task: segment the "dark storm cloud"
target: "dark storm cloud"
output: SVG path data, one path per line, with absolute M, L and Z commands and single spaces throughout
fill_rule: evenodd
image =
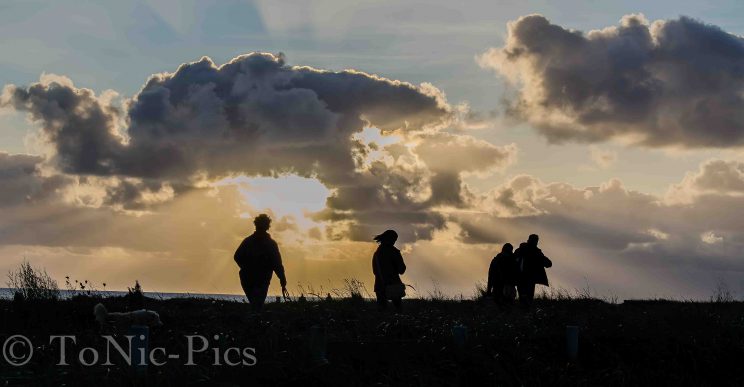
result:
M 503 47 L 490 49 L 479 58 L 481 65 L 495 69 L 519 86 L 517 97 L 508 104 L 511 113 L 532 123 L 552 142 L 576 141 L 593 142 L 619 137 L 648 146 L 715 147 L 736 147 L 744 144 L 744 97 L 741 92 L 744 87 L 744 39 L 713 26 L 687 17 L 648 24 L 642 15 L 626 15 L 619 26 L 584 33 L 552 24 L 542 15 L 530 15 L 509 23 L 507 41 Z

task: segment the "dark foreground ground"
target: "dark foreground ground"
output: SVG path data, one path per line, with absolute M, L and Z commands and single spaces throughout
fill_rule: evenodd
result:
M 186 299 L 161 301 L 145 299 L 144 306 L 159 312 L 165 326 L 151 330 L 150 348 L 163 347 L 167 353 L 179 355 L 180 360 L 165 359 L 157 352 L 157 361 L 168 360 L 165 366 L 150 366 L 145 376 L 139 376 L 111 349 L 111 365 L 105 365 L 105 342 L 92 315 L 93 306 L 102 299 L 80 297 L 51 303 L 0 301 L 0 345 L 12 334 L 25 334 L 34 344 L 34 355 L 27 365 L 16 368 L 0 357 L 1 385 L 142 385 L 165 386 L 204 385 L 344 385 L 404 385 L 421 386 L 444 385 L 744 385 L 744 303 L 628 302 L 618 305 L 592 300 L 538 301 L 532 310 L 499 309 L 490 302 L 407 300 L 403 314 L 379 313 L 371 302 L 347 300 L 270 304 L 260 317 L 252 316 L 246 303 Z M 223 355 L 231 347 L 254 347 L 257 363 L 252 366 L 225 366 Z M 579 358 L 571 363 L 565 356 L 565 325 L 580 326 Z M 187 366 L 187 334 L 209 337 L 209 349 L 194 356 L 195 365 Z M 327 330 L 327 364 L 322 364 L 314 354 L 313 324 Z M 49 346 L 49 335 L 76 335 L 76 344 L 68 343 L 66 354 L 70 366 L 59 366 L 60 350 L 58 343 Z M 97 365 L 83 367 L 77 357 L 83 347 L 93 347 L 101 354 Z M 110 311 L 123 311 L 136 306 L 124 297 L 103 299 Z M 452 327 L 459 324 L 467 326 L 468 340 L 461 349 L 453 342 Z M 241 356 L 234 350 L 228 351 L 228 361 L 241 361 Z M 214 365 L 215 349 L 222 365 Z M 92 356 L 89 350 L 84 355 L 90 363 Z M 204 343 L 195 340 L 197 350 Z

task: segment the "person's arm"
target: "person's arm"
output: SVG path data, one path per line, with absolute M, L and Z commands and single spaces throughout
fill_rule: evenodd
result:
M 279 279 L 280 280 L 280 284 L 282 288 L 286 288 L 287 282 L 285 275 L 285 271 L 283 265 L 280 252 L 277 244 L 274 241 L 273 246 L 273 250 L 274 267 L 274 271 Z
M 244 262 L 247 254 L 247 239 L 244 239 L 239 246 L 236 251 L 234 255 L 234 261 L 236 262 L 238 266 L 242 268 Z
M 404 274 L 406 270 L 406 266 L 403 260 L 402 254 L 401 254 L 399 250 L 396 250 L 396 263 L 398 274 Z
M 380 250 L 378 250 L 373 254 L 372 263 L 373 275 L 376 276 L 378 276 L 379 275 L 377 267 L 378 265 L 378 251 Z
M 548 257 L 544 256 L 543 255 L 544 261 L 544 266 L 545 268 L 549 268 L 552 267 L 552 262 Z
M 548 257 L 544 255 L 544 254 L 540 249 L 540 254 L 542 258 L 543 262 L 543 267 L 548 268 L 549 268 L 552 266 L 552 262 Z
M 495 264 L 496 258 L 493 258 L 489 266 L 488 275 L 487 279 L 486 294 L 488 295 L 492 294 L 492 290 L 495 282 L 493 276 L 494 278 L 495 272 Z

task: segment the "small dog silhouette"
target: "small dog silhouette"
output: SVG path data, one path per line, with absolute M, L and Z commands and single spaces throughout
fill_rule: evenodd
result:
M 145 325 L 149 327 L 158 327 L 163 325 L 157 312 L 143 309 L 129 312 L 108 312 L 104 305 L 100 303 L 94 306 L 94 314 L 96 319 L 102 328 L 109 327 L 113 327 L 117 329 L 123 329 L 128 328 L 133 325 Z

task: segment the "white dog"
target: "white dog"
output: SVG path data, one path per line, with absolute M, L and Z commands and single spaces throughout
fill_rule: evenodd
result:
M 129 312 L 113 312 L 109 313 L 103 304 L 100 303 L 94 306 L 94 314 L 96 319 L 102 327 L 107 327 L 112 326 L 118 329 L 128 328 L 133 325 L 145 325 L 151 327 L 157 327 L 163 325 L 157 312 L 143 309 Z

